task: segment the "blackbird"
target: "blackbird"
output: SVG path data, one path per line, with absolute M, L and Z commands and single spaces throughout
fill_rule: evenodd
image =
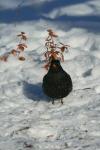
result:
M 71 78 L 69 74 L 65 72 L 60 64 L 60 61 L 58 60 L 52 60 L 50 64 L 50 67 L 47 74 L 44 76 L 43 81 L 42 87 L 44 92 L 48 97 L 52 98 L 52 104 L 54 104 L 54 100 L 59 99 L 60 99 L 62 104 L 63 104 L 63 98 L 67 96 L 72 90 L 72 86 L 73 87 Z

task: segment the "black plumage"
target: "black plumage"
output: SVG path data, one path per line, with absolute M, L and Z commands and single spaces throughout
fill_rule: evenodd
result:
M 68 95 L 72 90 L 72 81 L 70 75 L 64 71 L 60 64 L 60 61 L 58 60 L 52 60 L 50 67 L 47 74 L 44 76 L 43 81 L 42 87 L 44 92 L 48 97 L 52 98 L 52 103 L 54 103 L 54 100 L 57 99 L 61 99 L 61 103 L 63 103 L 63 100 L 62 99 Z

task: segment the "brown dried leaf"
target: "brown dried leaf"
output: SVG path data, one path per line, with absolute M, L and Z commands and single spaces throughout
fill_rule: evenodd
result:
M 18 49 L 22 51 L 25 51 L 23 50 L 28 47 L 27 46 L 26 44 L 18 44 L 17 46 L 17 50 Z
M 12 53 L 15 57 L 17 54 L 17 52 L 14 48 L 11 52 L 11 55 Z
M 46 63 L 48 64 L 44 65 L 44 67 L 47 71 L 49 69 L 50 65 L 50 63 Z
M 61 46 L 63 47 L 60 47 L 61 52 L 64 52 L 66 47 L 65 46 Z
M 47 31 L 49 32 L 49 36 L 54 37 L 59 37 L 56 35 L 57 34 L 53 32 L 52 29 L 48 29 Z
M 61 61 L 65 62 L 64 61 L 64 57 L 62 53 L 61 54 Z
M 21 32 L 21 34 L 25 34 L 25 32 Z
M 5 56 L 1 56 L 0 59 L 2 61 L 3 61 L 7 62 L 8 56 L 4 55 Z
M 25 59 L 25 57 L 21 56 L 20 55 L 19 60 L 24 61 Z
M 16 36 L 21 37 L 21 39 L 26 41 L 27 39 L 27 35 L 26 37 L 25 32 L 22 32 Z
M 26 35 L 22 35 L 22 37 L 21 38 L 26 41 L 27 39 Z

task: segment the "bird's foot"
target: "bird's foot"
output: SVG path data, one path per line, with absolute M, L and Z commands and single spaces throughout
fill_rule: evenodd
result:
M 52 103 L 54 106 L 54 99 L 52 99 Z
M 61 104 L 63 104 L 63 99 L 59 100 L 61 101 Z

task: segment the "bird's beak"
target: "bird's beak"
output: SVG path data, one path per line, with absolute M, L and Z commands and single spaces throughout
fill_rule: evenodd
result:
M 51 66 L 54 68 L 58 67 L 54 64 Z

